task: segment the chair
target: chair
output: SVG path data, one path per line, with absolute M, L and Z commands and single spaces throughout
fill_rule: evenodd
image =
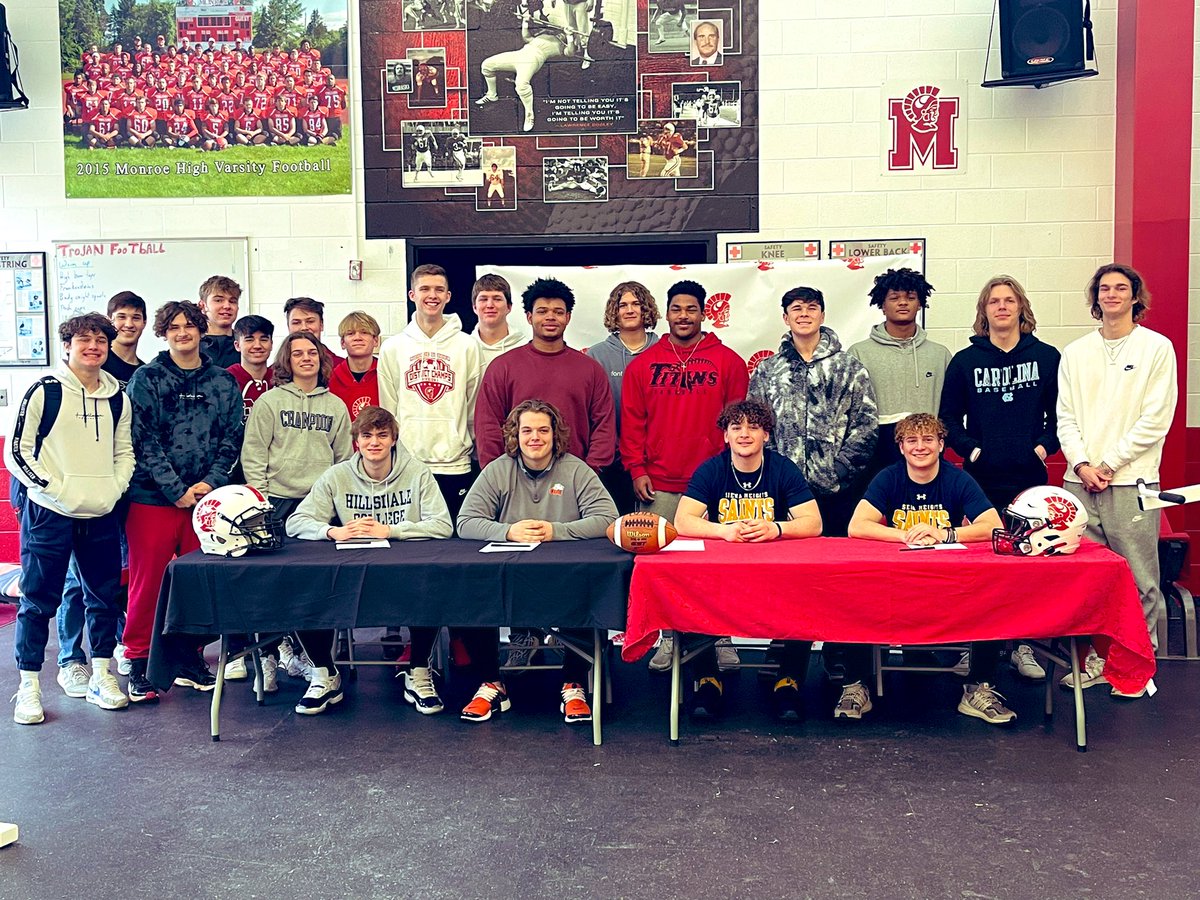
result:
M 1188 578 L 1190 570 L 1190 539 L 1188 533 L 1174 530 L 1165 508 L 1161 513 L 1158 551 L 1160 567 L 1160 585 L 1165 601 L 1159 615 L 1157 626 L 1159 658 L 1171 658 L 1169 650 L 1169 624 L 1172 619 L 1180 621 L 1183 628 L 1184 658 L 1192 660 L 1200 659 L 1197 644 L 1197 626 L 1195 605 L 1191 592 L 1179 582 Z M 1172 616 L 1175 607 L 1179 611 Z

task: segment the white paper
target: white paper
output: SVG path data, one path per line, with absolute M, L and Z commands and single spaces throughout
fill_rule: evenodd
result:
M 513 552 L 527 552 L 535 549 L 540 545 L 536 542 L 529 543 L 523 542 L 514 542 L 502 541 L 500 542 L 492 542 L 481 548 L 479 552 L 484 553 Z
M 356 539 L 352 538 L 340 541 L 337 541 L 335 545 L 337 550 L 347 550 L 369 548 L 388 548 L 390 545 L 388 539 L 381 538 Z
M 963 550 L 968 549 L 966 545 L 960 542 L 945 544 L 906 544 L 908 550 Z
M 703 551 L 705 547 L 702 539 L 681 539 L 677 539 L 662 549 L 660 552 L 673 551 Z

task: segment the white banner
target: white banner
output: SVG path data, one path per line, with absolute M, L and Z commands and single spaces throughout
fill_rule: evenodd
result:
M 775 352 L 786 329 L 782 319 L 781 298 L 785 292 L 800 285 L 821 289 L 826 303 L 826 325 L 836 332 L 844 348 L 867 337 L 871 327 L 883 319 L 879 308 L 870 306 L 868 297 L 876 276 L 891 268 L 914 267 L 913 255 L 799 262 L 722 263 L 681 266 L 653 265 L 593 267 L 477 267 L 476 277 L 491 272 L 506 277 L 512 288 L 513 308 L 508 320 L 513 333 L 530 334 L 520 298 L 524 288 L 538 278 L 554 277 L 569 285 L 577 299 L 566 337 L 568 345 L 583 350 L 607 338 L 603 323 L 605 303 L 612 288 L 622 281 L 634 280 L 643 283 L 655 297 L 660 311 L 659 334 L 665 333 L 666 294 L 671 285 L 683 279 L 698 281 L 707 291 L 705 330 L 711 331 L 746 360 L 750 369 Z

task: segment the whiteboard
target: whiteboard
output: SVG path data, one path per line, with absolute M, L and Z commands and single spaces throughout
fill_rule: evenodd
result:
M 147 361 L 167 345 L 153 335 L 152 323 L 155 310 L 164 303 L 173 300 L 197 301 L 199 286 L 211 275 L 223 275 L 233 278 L 242 288 L 241 303 L 243 309 L 249 309 L 248 268 L 248 238 L 61 241 L 54 242 L 55 324 L 60 323 L 73 316 L 92 311 L 105 312 L 109 298 L 120 291 L 132 291 L 146 301 L 149 322 L 138 347 L 139 358 Z

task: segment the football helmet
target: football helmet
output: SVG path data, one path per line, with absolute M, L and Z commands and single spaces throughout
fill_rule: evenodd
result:
M 193 511 L 192 522 L 202 550 L 206 554 L 228 557 L 240 557 L 249 550 L 270 551 L 279 549 L 283 542 L 283 527 L 266 497 L 250 485 L 228 485 L 212 491 L 199 501 Z
M 993 530 L 992 545 L 995 553 L 1003 555 L 1035 556 L 1044 555 L 1064 555 L 1073 553 L 1078 549 L 1088 521 L 1087 512 L 1075 496 L 1061 487 L 1039 486 L 1025 490 L 1012 501 L 1004 512 L 1005 528 Z

